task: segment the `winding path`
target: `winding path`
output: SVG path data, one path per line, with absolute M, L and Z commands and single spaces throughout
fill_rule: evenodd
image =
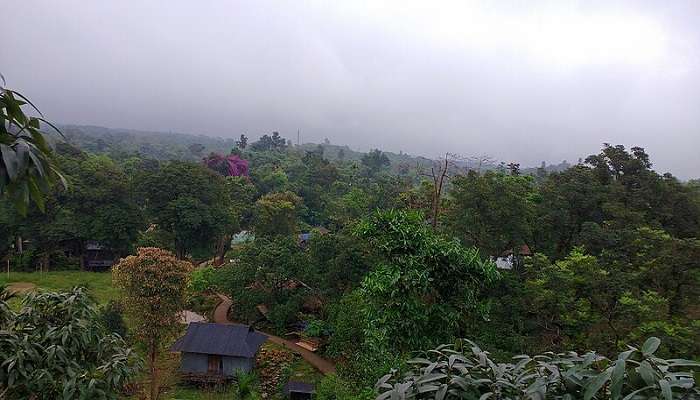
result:
M 293 342 L 265 332 L 257 331 L 260 333 L 266 335 L 271 342 L 282 346 L 299 355 L 318 370 L 325 375 L 335 373 L 336 369 L 334 364 L 330 361 L 310 351 L 299 346 Z M 228 317 L 228 311 L 232 304 L 232 300 L 226 296 L 221 294 L 217 294 L 221 301 L 216 307 L 213 314 L 214 322 L 224 324 L 235 324 L 235 322 L 230 321 Z

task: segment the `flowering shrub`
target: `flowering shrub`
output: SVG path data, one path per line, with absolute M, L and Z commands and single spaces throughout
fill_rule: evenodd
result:
M 212 153 L 204 159 L 204 164 L 209 168 L 219 173 L 224 176 L 248 176 L 249 171 L 248 162 L 247 160 L 241 158 L 237 155 L 232 154 L 225 156 L 216 153 Z

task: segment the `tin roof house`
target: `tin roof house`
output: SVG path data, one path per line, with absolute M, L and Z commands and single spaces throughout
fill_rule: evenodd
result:
M 174 343 L 171 347 L 171 351 L 181 353 L 181 362 L 180 371 L 185 379 L 204 381 L 215 381 L 233 379 L 240 372 L 249 372 L 253 369 L 257 352 L 267 339 L 265 335 L 257 332 L 247 325 L 235 325 L 197 322 L 189 324 L 186 334 Z
M 533 255 L 530 249 L 527 245 L 523 245 L 518 248 L 509 249 L 505 251 L 498 257 L 494 257 L 492 258 L 496 265 L 500 269 L 511 269 L 515 266 L 522 265 L 523 261 L 523 257 L 527 257 Z

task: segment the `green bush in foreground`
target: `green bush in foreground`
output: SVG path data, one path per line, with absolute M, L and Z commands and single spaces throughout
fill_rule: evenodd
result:
M 387 374 L 377 382 L 378 400 L 391 399 L 472 399 L 477 400 L 524 399 L 585 399 L 635 400 L 650 399 L 670 400 L 677 399 L 700 399 L 700 389 L 696 385 L 692 369 L 700 369 L 700 363 L 679 359 L 663 359 L 653 356 L 661 342 L 657 337 L 650 337 L 640 349 L 629 346 L 629 350 L 622 352 L 615 361 L 592 352 L 581 355 L 571 352 L 557 354 L 549 353 L 534 356 L 522 355 L 514 357 L 512 363 L 496 363 L 489 358 L 489 353 L 482 350 L 470 340 L 461 340 L 452 345 L 443 345 L 426 353 L 424 358 L 418 358 L 408 361 L 411 369 L 403 375 Z
M 22 301 L 22 309 L 14 313 L 4 302 L 0 301 L 0 399 L 116 399 L 118 393 L 139 368 L 140 361 L 135 353 L 128 347 L 120 336 L 107 332 L 94 305 L 82 288 L 77 288 L 69 292 L 55 293 L 27 294 Z

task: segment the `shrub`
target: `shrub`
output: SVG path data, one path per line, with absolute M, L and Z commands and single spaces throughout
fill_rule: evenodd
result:
M 123 313 L 123 307 L 117 302 L 111 301 L 100 309 L 100 315 L 102 322 L 105 327 L 110 332 L 118 334 L 122 338 L 126 339 L 128 335 L 128 330 L 124 321 L 122 313 Z
M 556 354 L 546 353 L 534 356 L 522 355 L 514 357 L 512 363 L 496 363 L 489 358 L 489 353 L 482 350 L 470 340 L 461 340 L 452 345 L 443 345 L 424 354 L 424 357 L 407 361 L 413 367 L 401 376 L 394 374 L 385 375 L 377 383 L 376 388 L 381 392 L 376 400 L 413 398 L 420 399 L 581 399 L 641 400 L 646 399 L 695 399 L 700 397 L 700 389 L 696 386 L 693 374 L 688 368 L 700 368 L 700 363 L 678 359 L 663 359 L 653 356 L 660 344 L 660 339 L 651 336 L 640 349 L 630 346 L 628 350 L 621 353 L 614 361 L 593 352 L 580 355 L 574 352 Z
M 190 287 L 194 292 L 203 292 L 212 289 L 214 285 L 214 278 L 215 272 L 214 267 L 208 266 L 207 267 L 196 269 L 192 272 Z
M 83 289 L 78 288 L 66 293 L 55 293 L 27 294 L 22 301 L 22 309 L 14 313 L 4 302 L 0 303 L 0 398 L 9 400 L 16 399 L 116 399 L 120 390 L 135 374 L 140 366 L 140 361 L 135 353 L 125 343 L 122 338 L 106 331 L 92 302 Z
M 325 376 L 318 384 L 316 388 L 316 400 L 369 400 L 374 398 L 374 391 L 370 388 L 359 388 L 355 385 L 347 381 L 346 381 L 334 374 L 330 374 Z

